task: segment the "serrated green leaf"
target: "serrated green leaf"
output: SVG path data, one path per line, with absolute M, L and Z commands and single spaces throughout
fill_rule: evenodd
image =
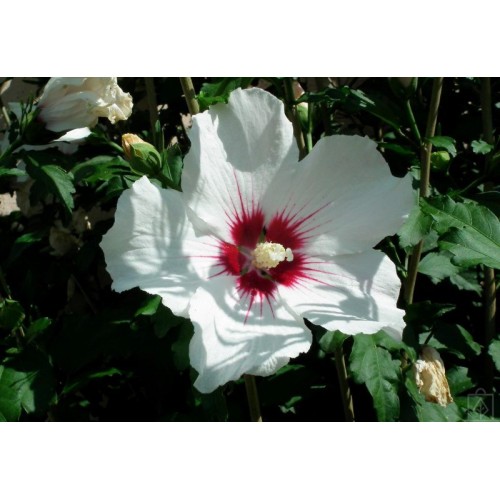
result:
M 119 174 L 129 172 L 130 168 L 129 163 L 120 157 L 108 156 L 98 156 L 81 163 L 78 163 L 71 171 L 72 174 L 76 183 L 84 181 L 89 184 L 94 184 L 102 181 L 106 181 Z
M 13 371 L 0 364 L 0 421 L 18 421 L 21 411 L 21 399 L 17 390 L 14 384 L 13 375 Z
M 478 202 L 480 204 L 486 206 L 490 210 L 498 217 L 500 217 L 500 191 L 488 191 L 482 193 L 472 194 L 468 195 L 467 197 L 473 200 Z
M 447 324 L 443 322 L 438 322 L 433 326 L 432 331 L 433 335 L 429 342 L 430 347 L 440 348 L 445 347 L 447 351 L 451 352 L 460 359 L 471 359 L 481 353 L 481 345 L 474 341 L 470 333 L 460 325 L 454 324 Z
M 424 397 L 419 391 L 416 385 L 413 374 L 410 371 L 405 380 L 405 386 L 413 401 L 414 410 L 418 420 L 422 422 L 458 422 L 464 420 L 464 414 L 458 406 L 453 402 L 444 407 L 436 403 L 426 401 Z
M 467 266 L 481 263 L 490 267 L 500 268 L 500 221 L 490 210 L 483 206 L 471 203 L 464 203 L 456 202 L 448 197 L 421 200 L 422 210 L 432 216 L 436 223 L 436 230 L 442 235 L 439 246 L 453 253 L 455 262 Z
M 483 140 L 475 140 L 471 142 L 471 146 L 474 153 L 486 155 L 487 154 L 493 150 L 493 145 L 492 145 L 488 143 Z
M 500 340 L 493 340 L 490 344 L 488 350 L 488 352 L 492 359 L 494 363 L 497 370 L 500 371 Z
M 407 249 L 416 245 L 429 234 L 433 221 L 431 216 L 422 212 L 419 206 L 415 206 L 411 211 L 408 218 L 398 232 L 401 247 Z
M 47 357 L 40 351 L 34 348 L 28 347 L 16 355 L 11 357 L 5 361 L 4 365 L 5 386 L 12 408 L 17 408 L 18 403 L 27 413 L 41 413 L 46 411 L 53 400 L 55 396 L 55 379 L 52 367 Z M 18 412 L 16 420 L 20 417 Z
M 399 417 L 400 405 L 398 394 L 400 379 L 400 362 L 393 360 L 388 351 L 376 345 L 376 339 L 370 335 L 359 334 L 354 337 L 353 346 L 350 357 L 350 370 L 356 383 L 364 383 L 372 397 L 379 421 L 394 421 Z
M 454 157 L 457 153 L 456 146 L 456 141 L 452 137 L 446 136 L 436 136 L 427 139 L 432 145 L 438 148 L 445 149 L 450 155 Z
M 458 395 L 473 388 L 475 384 L 469 376 L 468 373 L 469 369 L 467 367 L 459 366 L 454 366 L 446 371 L 446 377 L 449 383 L 450 391 L 453 396 Z
M 500 244 L 494 241 L 489 237 L 484 237 L 478 238 L 476 232 L 453 228 L 443 236 L 439 242 L 439 247 L 450 252 L 454 255 L 453 262 L 464 267 L 468 267 L 481 264 L 496 269 L 500 269 Z
M 181 148 L 176 144 L 168 148 L 163 150 L 161 154 L 163 175 L 167 178 L 167 187 L 179 190 L 181 181 L 182 170 L 183 164 Z
M 72 195 L 75 191 L 73 181 L 73 177 L 57 165 L 48 164 L 42 165 L 35 159 L 26 154 L 26 159 L 27 165 L 26 169 L 28 174 L 37 182 L 40 184 L 47 194 L 52 194 L 61 201 L 68 214 L 71 214 L 74 205 L 74 201 Z
M 434 303 L 430 301 L 423 301 L 408 305 L 404 319 L 408 323 L 412 324 L 414 326 L 419 325 L 423 327 L 423 330 L 429 330 L 436 321 L 440 317 L 456 308 L 456 306 L 451 304 L 444 304 Z
M 24 319 L 25 315 L 23 307 L 17 301 L 6 299 L 0 303 L 0 329 L 3 329 L 9 332 L 15 330 L 20 327 Z
M 420 262 L 418 267 L 418 271 L 423 274 L 428 275 L 434 283 L 438 283 L 443 279 L 455 275 L 460 271 L 460 267 L 456 266 L 451 262 L 451 258 L 441 253 L 432 252 L 426 255 Z

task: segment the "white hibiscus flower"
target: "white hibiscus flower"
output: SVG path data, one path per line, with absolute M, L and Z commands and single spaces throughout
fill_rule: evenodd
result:
M 308 350 L 313 339 L 302 318 L 331 330 L 340 330 L 348 334 L 374 333 L 382 329 L 400 338 L 404 327 L 403 312 L 395 306 L 401 288 L 394 264 L 382 253 L 371 248 L 383 238 L 398 231 L 414 202 L 410 179 L 394 178 L 372 140 L 355 136 L 334 136 L 321 139 L 308 156 L 299 163 L 292 127 L 279 100 L 264 90 L 234 90 L 227 104 L 219 104 L 193 118 L 193 127 L 190 132 L 191 150 L 185 158 L 181 192 L 159 189 L 144 176 L 120 197 L 114 226 L 103 239 L 102 246 L 115 291 L 122 291 L 138 286 L 150 294 L 159 294 L 175 314 L 192 319 L 195 333 L 190 345 L 190 362 L 199 374 L 194 386 L 202 392 L 211 392 L 217 387 L 244 374 L 271 375 L 291 359 Z
M 86 127 L 92 127 L 96 125 L 99 117 L 108 118 L 111 123 L 128 118 L 132 111 L 133 102 L 130 94 L 124 93 L 117 83 L 116 77 L 105 77 L 101 78 L 93 77 L 59 77 L 50 79 L 46 85 L 38 103 L 40 110 L 39 119 L 45 123 L 48 130 L 59 132 Z

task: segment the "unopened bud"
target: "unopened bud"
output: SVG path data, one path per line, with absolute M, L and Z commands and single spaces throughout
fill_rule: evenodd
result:
M 122 146 L 126 160 L 130 160 L 131 156 L 131 146 L 132 144 L 143 143 L 147 143 L 135 134 L 128 133 L 122 135 Z
M 160 154 L 153 145 L 144 141 L 136 135 L 132 134 L 124 134 L 122 137 L 122 145 L 126 159 L 128 160 L 132 168 L 136 173 L 150 175 L 155 175 L 161 171 L 161 156 Z
M 419 358 L 414 365 L 414 372 L 416 384 L 420 391 L 425 397 L 426 401 L 436 403 L 444 407 L 453 401 L 448 382 L 446 378 L 444 364 L 438 352 L 433 347 L 425 346 L 422 350 Z
M 431 163 L 434 168 L 438 170 L 445 171 L 448 167 L 451 160 L 450 154 L 446 151 L 437 151 L 431 153 Z

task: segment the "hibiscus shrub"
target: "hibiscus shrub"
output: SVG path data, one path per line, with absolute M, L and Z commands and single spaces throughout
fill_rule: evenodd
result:
M 495 315 L 496 271 L 500 266 L 499 142 L 495 136 L 499 116 L 500 80 L 493 78 L 211 78 L 207 79 L 141 78 L 34 78 L 23 102 L 10 103 L 9 88 L 21 84 L 21 79 L 1 79 L 0 178 L 0 420 L 126 421 L 275 420 L 475 421 L 500 419 L 499 383 L 500 345 Z

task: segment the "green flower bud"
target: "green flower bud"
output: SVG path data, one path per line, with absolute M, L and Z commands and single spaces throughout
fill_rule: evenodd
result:
M 152 144 L 146 142 L 134 134 L 124 134 L 122 137 L 122 145 L 125 157 L 128 160 L 133 171 L 139 174 L 144 174 L 150 176 L 156 176 L 161 170 L 161 155 Z
M 431 153 L 431 165 L 436 169 L 441 171 L 445 171 L 448 167 L 451 160 L 450 154 L 446 151 L 438 151 Z

